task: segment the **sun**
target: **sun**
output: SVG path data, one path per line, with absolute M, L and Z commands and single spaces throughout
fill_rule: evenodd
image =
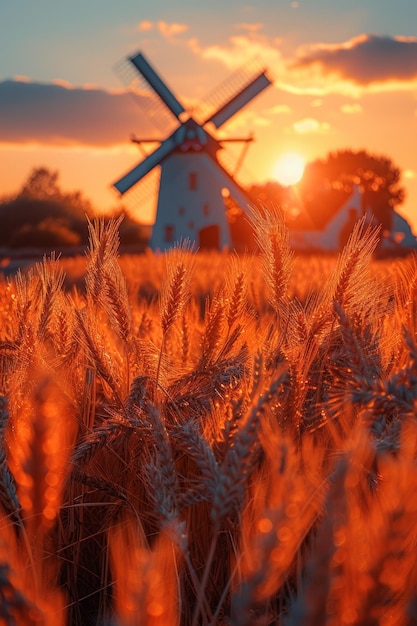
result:
M 273 168 L 273 174 L 277 181 L 284 186 L 289 186 L 297 184 L 301 179 L 303 175 L 305 166 L 305 159 L 301 154 L 294 152 L 288 152 L 281 155 L 281 156 L 276 162 Z

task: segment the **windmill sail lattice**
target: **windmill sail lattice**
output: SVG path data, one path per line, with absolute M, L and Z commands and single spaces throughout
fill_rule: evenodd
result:
M 207 94 L 197 106 L 193 108 L 193 116 L 198 122 L 202 124 L 211 117 L 227 103 L 231 100 L 259 75 L 265 73 L 265 67 L 256 59 L 253 60 L 240 67 L 236 70 L 220 83 L 217 87 Z
M 115 70 L 120 79 L 136 102 L 143 113 L 147 121 L 150 128 L 157 131 L 157 137 L 161 139 L 172 132 L 178 123 L 167 108 L 162 100 L 157 96 L 152 88 L 142 75 L 138 72 L 135 66 L 131 62 L 129 58 L 125 58 L 115 65 Z
M 134 68 L 139 78 L 132 79 L 137 91 L 143 98 L 145 86 L 147 96 L 163 106 L 163 123 L 156 122 L 155 126 L 166 126 L 166 119 L 168 115 L 171 126 L 168 136 L 164 139 L 132 169 L 113 184 L 122 195 L 129 191 L 156 168 L 160 168 L 160 178 L 156 217 L 150 244 L 153 248 L 164 249 L 171 246 L 180 238 L 186 237 L 201 247 L 221 247 L 233 245 L 230 226 L 224 204 L 224 195 L 231 196 L 244 212 L 249 200 L 244 190 L 218 157 L 223 147 L 222 140 L 216 138 L 208 127 L 219 129 L 272 82 L 264 69 L 251 74 L 247 70 L 234 75 L 227 87 L 223 86 L 215 97 L 209 97 L 206 106 L 189 113 L 167 84 L 156 72 L 141 52 L 129 58 L 130 68 Z M 135 139 L 138 143 L 151 140 Z

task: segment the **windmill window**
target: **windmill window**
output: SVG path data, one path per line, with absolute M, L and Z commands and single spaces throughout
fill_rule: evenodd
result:
M 203 206 L 203 215 L 205 216 L 209 216 L 210 212 L 208 203 L 205 203 Z
M 189 189 L 192 190 L 196 190 L 197 188 L 197 173 L 195 172 L 191 172 L 190 171 L 188 180 L 189 184 Z
M 183 216 L 185 213 L 185 211 L 184 207 L 179 207 L 178 212 L 180 216 Z
M 195 226 L 194 222 L 193 221 L 189 221 L 191 222 L 188 222 L 188 228 L 191 230 L 193 230 Z
M 166 225 L 165 228 L 164 234 L 164 238 L 165 242 L 172 242 L 174 237 L 174 226 L 172 225 Z

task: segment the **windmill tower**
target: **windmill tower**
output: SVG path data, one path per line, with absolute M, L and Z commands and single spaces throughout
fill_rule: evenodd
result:
M 187 238 L 201 248 L 220 248 L 232 246 L 231 230 L 225 207 L 225 196 L 230 197 L 244 212 L 250 200 L 233 173 L 220 162 L 219 153 L 227 141 L 245 141 L 246 147 L 253 137 L 242 139 L 236 138 L 216 139 L 211 128 L 219 129 L 271 83 L 266 70 L 257 71 L 255 75 L 234 77 L 230 82 L 233 92 L 230 96 L 230 87 L 220 93 L 213 111 L 205 115 L 189 113 L 166 84 L 151 66 L 141 52 L 128 59 L 130 63 L 168 111 L 170 116 L 174 116 L 175 127 L 165 140 L 158 140 L 159 145 L 154 151 L 147 155 L 131 170 L 112 185 L 123 195 L 160 165 L 160 176 L 156 215 L 150 242 L 151 248 L 163 250 L 170 247 L 181 238 Z M 155 139 L 133 139 L 139 144 L 155 142 Z M 241 82 L 237 89 L 236 82 Z

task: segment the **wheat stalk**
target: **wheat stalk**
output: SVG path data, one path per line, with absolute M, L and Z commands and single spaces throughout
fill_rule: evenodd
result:
M 185 246 L 166 255 L 118 256 L 118 220 L 90 222 L 90 247 L 85 260 L 46 260 L 0 286 L 0 339 L 2 394 L 0 401 L 0 502 L 3 514 L 0 550 L 4 619 L 30 623 L 30 615 L 12 604 L 16 594 L 45 614 L 45 624 L 61 619 L 77 626 L 93 623 L 204 626 L 226 623 L 368 624 L 370 619 L 389 624 L 385 599 L 396 623 L 410 623 L 415 599 L 415 488 L 417 375 L 415 259 L 389 264 L 372 259 L 378 233 L 361 220 L 339 259 L 311 257 L 293 260 L 283 214 L 260 209 L 255 219 L 260 255 L 249 258 L 203 252 L 193 255 Z M 69 281 L 83 276 L 86 260 L 85 288 L 71 287 Z M 64 607 L 58 586 L 68 589 Z
M 269 289 L 271 303 L 283 330 L 286 326 L 288 321 L 288 290 L 293 264 L 293 254 L 290 248 L 289 239 L 289 231 L 285 224 L 284 215 L 280 209 L 276 208 L 270 211 L 252 208 L 251 219 L 255 231 L 256 241 L 262 254 L 263 268 L 263 273 Z

